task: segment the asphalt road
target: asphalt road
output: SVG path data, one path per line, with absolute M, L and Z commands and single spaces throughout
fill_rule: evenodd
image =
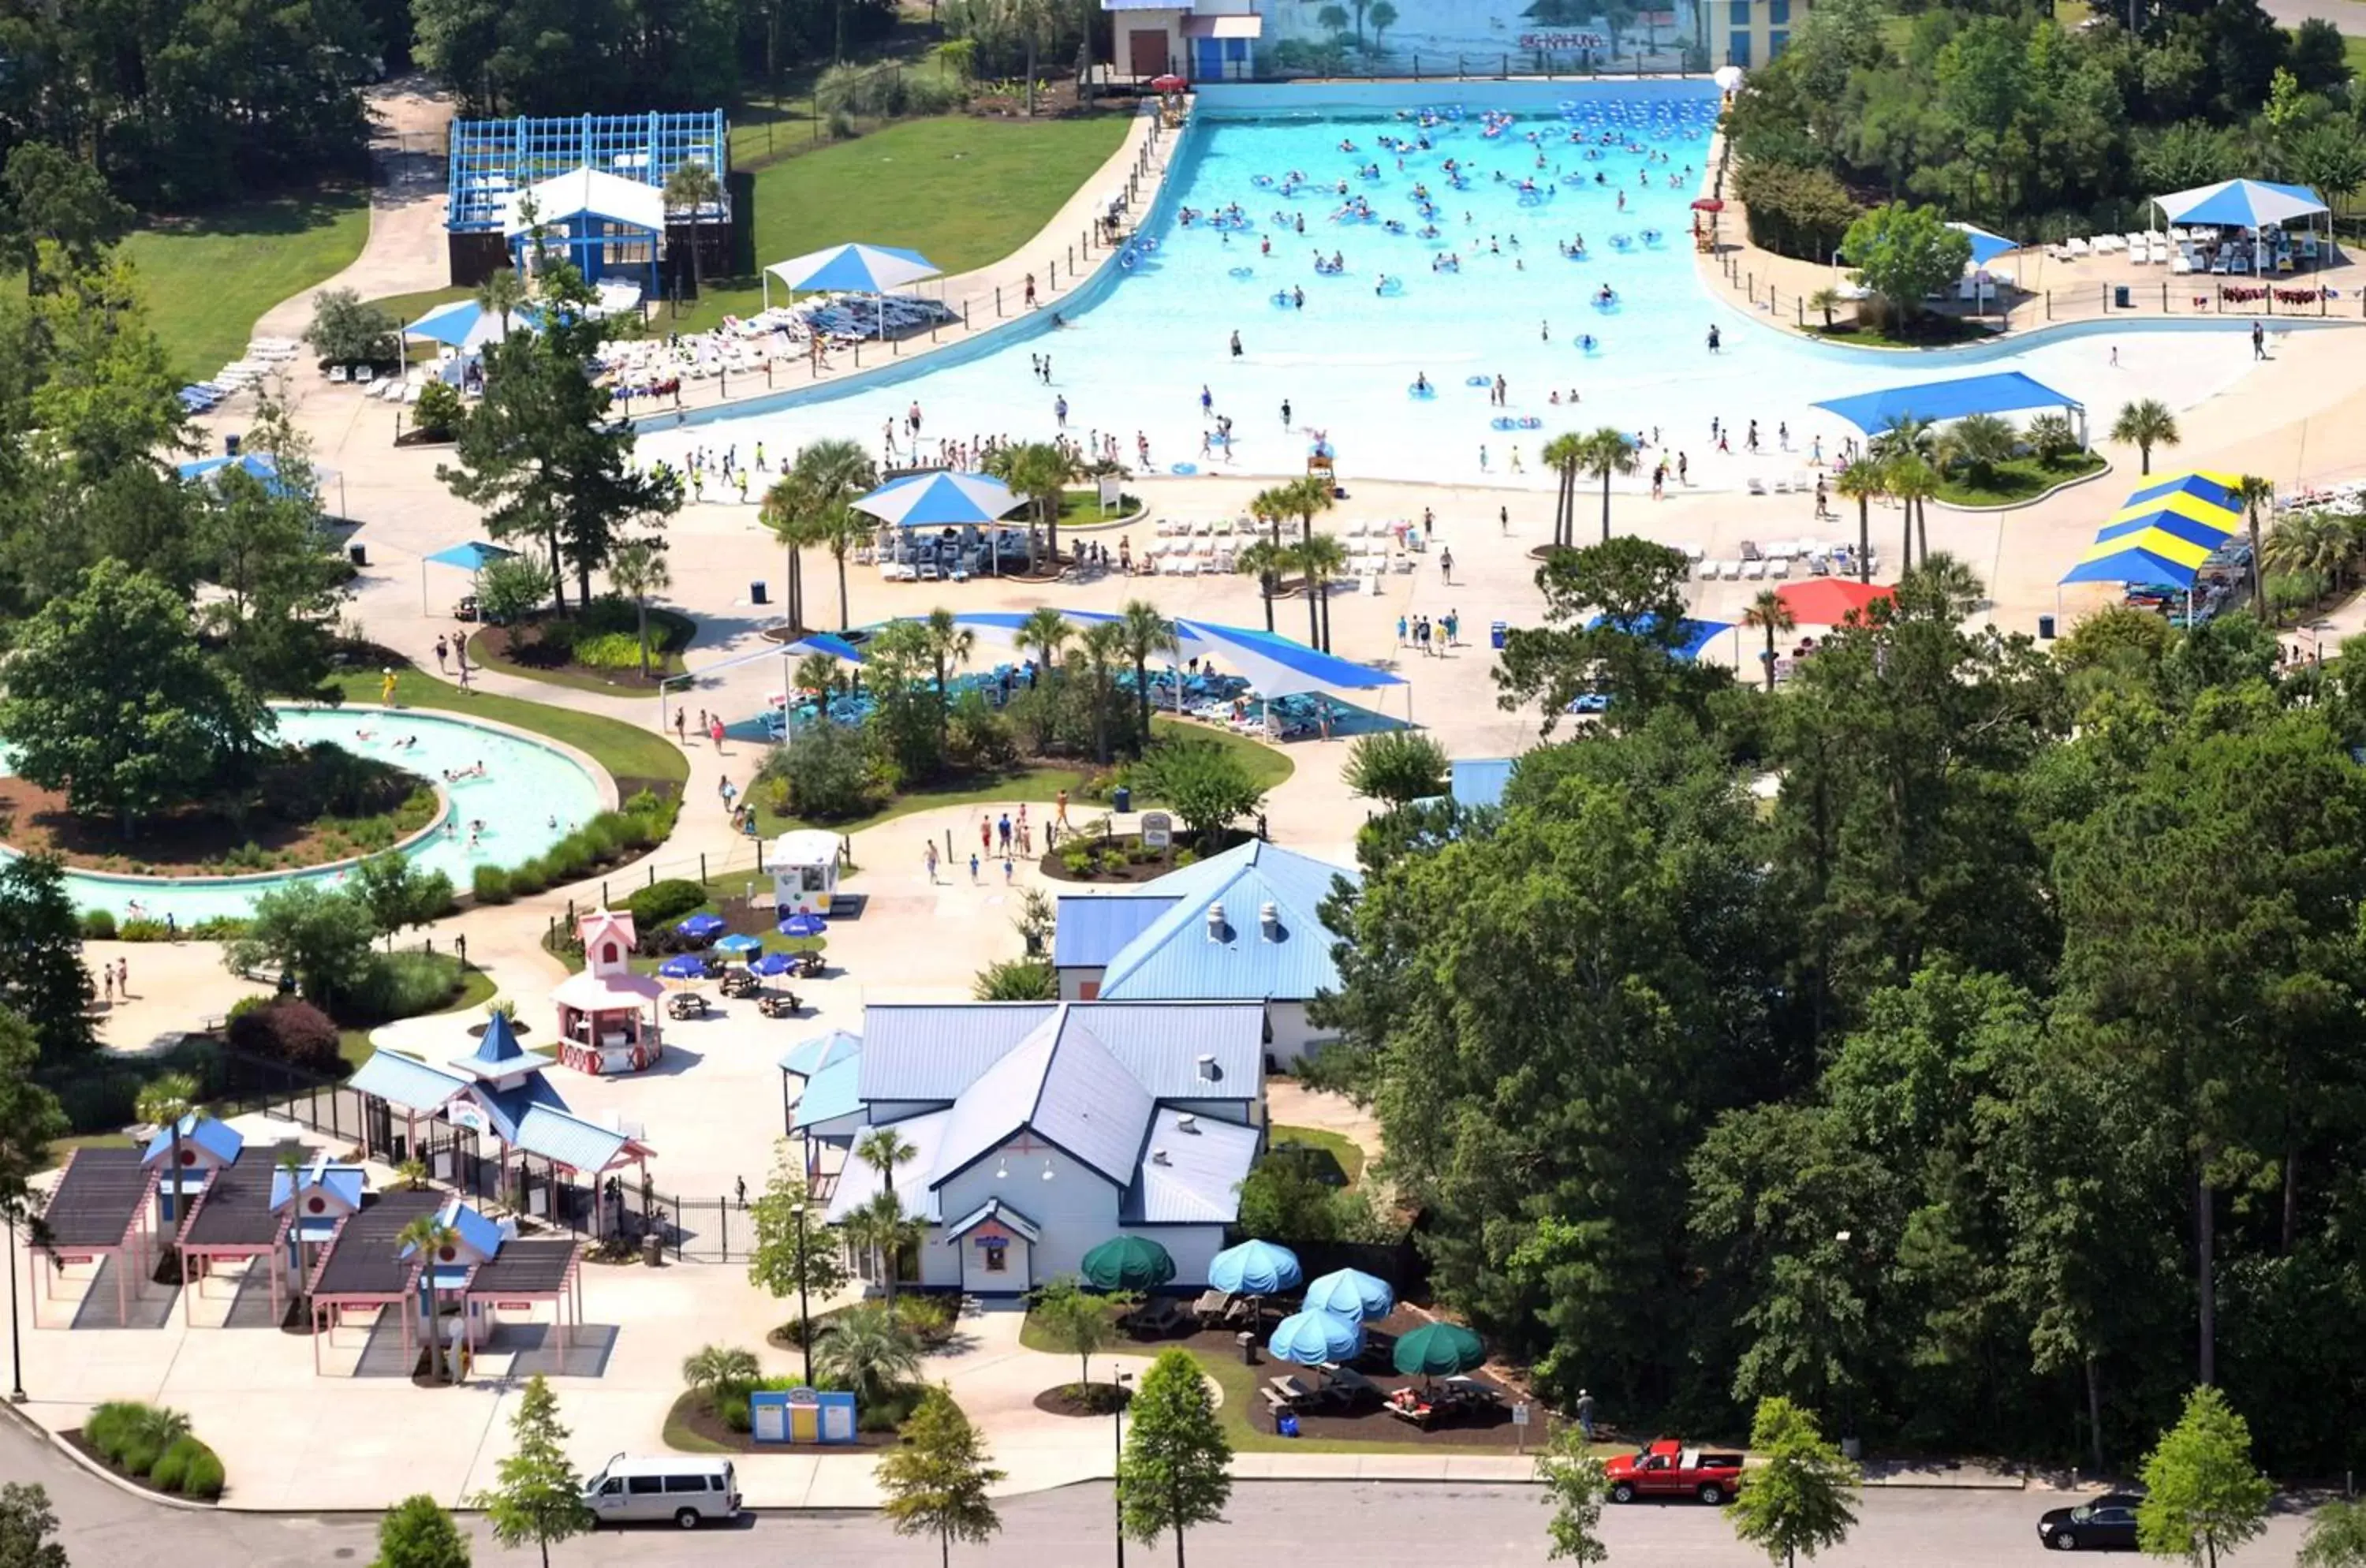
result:
M 1356 1483 L 1245 1484 L 1236 1490 L 1225 1524 L 1191 1533 L 1188 1559 L 1198 1568 L 1275 1568 L 1276 1564 L 1346 1562 L 1425 1568 L 1530 1568 L 1544 1562 L 1544 1508 L 1533 1488 Z M 38 1481 L 48 1488 L 74 1568 L 102 1568 L 165 1557 L 174 1568 L 321 1568 L 372 1560 L 376 1519 L 172 1511 L 121 1494 L 6 1421 L 0 1419 L 0 1479 Z M 738 1526 L 684 1534 L 666 1526 L 605 1533 L 556 1549 L 556 1568 L 609 1564 L 678 1568 L 794 1562 L 882 1568 L 935 1568 L 935 1543 L 899 1539 L 870 1515 L 768 1514 Z M 2045 1560 L 2033 1524 L 2054 1494 L 1876 1489 L 1864 1498 L 1858 1529 L 1843 1548 L 1816 1560 L 1818 1568 L 1971 1568 Z M 1107 1488 L 1085 1486 L 1013 1500 L 1002 1506 L 1003 1533 L 991 1546 L 954 1551 L 962 1568 L 1065 1568 L 1111 1560 L 1110 1503 Z M 1763 1568 L 1765 1561 L 1734 1540 L 1726 1513 L 1692 1505 L 1615 1507 L 1605 1514 L 1610 1561 L 1664 1568 Z M 2301 1520 L 2287 1516 L 2232 1561 L 2236 1568 L 2289 1568 L 2301 1536 Z M 477 1563 L 506 1567 L 536 1563 L 535 1553 L 498 1551 L 474 1522 Z M 1165 1568 L 1172 1547 L 1131 1551 L 1135 1568 Z

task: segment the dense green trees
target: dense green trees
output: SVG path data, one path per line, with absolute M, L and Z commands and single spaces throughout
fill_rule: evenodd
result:
M 1345 987 L 1317 1010 L 1341 1034 L 1314 1069 L 1371 1103 L 1440 1292 L 1566 1397 L 1582 1382 L 1644 1425 L 1731 1425 L 1759 1399 L 1787 1398 L 1837 1434 L 1921 1445 L 1975 1444 L 2126 1466 L 2170 1423 L 2195 1382 L 2215 1382 L 2251 1418 L 2264 1464 L 2304 1470 L 2348 1462 L 2366 1350 L 2344 1325 L 2366 1303 L 2366 1076 L 2359 1066 L 2366 1019 L 2366 776 L 2347 750 L 2366 736 L 2347 661 L 2281 678 L 2272 637 L 2240 615 L 2185 633 L 2130 612 L 2094 617 L 2048 657 L 2026 639 L 1962 626 L 1983 590 L 1959 564 L 1935 554 L 1860 625 L 1836 629 L 1777 695 L 1698 675 L 1666 651 L 1648 616 L 1676 610 L 1653 546 L 1619 538 L 1543 569 L 1554 626 L 1514 633 L 1506 696 L 1557 698 L 1579 679 L 1609 686 L 1605 723 L 1522 758 L 1499 812 L 1425 818 L 1421 831 L 1365 834 L 1366 883 L 1335 908 Z

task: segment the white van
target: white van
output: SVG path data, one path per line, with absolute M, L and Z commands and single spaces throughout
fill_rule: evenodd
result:
M 741 1506 L 734 1465 L 727 1459 L 678 1455 L 651 1458 L 630 1457 L 619 1452 L 585 1483 L 582 1501 L 593 1513 L 596 1525 L 670 1520 L 688 1530 L 707 1520 L 728 1521 L 737 1516 Z

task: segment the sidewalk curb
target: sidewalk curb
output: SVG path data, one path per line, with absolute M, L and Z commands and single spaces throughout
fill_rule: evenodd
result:
M 19 1407 L 0 1400 L 0 1410 L 46 1444 L 88 1473 L 130 1497 L 151 1504 L 190 1512 L 213 1513 L 227 1511 L 223 1504 L 208 1504 L 173 1496 L 140 1486 L 97 1462 L 54 1432 L 31 1418 Z

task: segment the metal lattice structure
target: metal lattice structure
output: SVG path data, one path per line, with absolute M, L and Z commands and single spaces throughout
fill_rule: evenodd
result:
M 718 206 L 702 209 L 693 220 L 702 224 L 729 224 L 727 124 L 722 109 L 709 111 L 620 116 L 455 121 L 450 130 L 447 229 L 452 233 L 500 233 L 512 194 L 584 167 L 660 187 L 684 162 L 704 163 L 727 191 Z

